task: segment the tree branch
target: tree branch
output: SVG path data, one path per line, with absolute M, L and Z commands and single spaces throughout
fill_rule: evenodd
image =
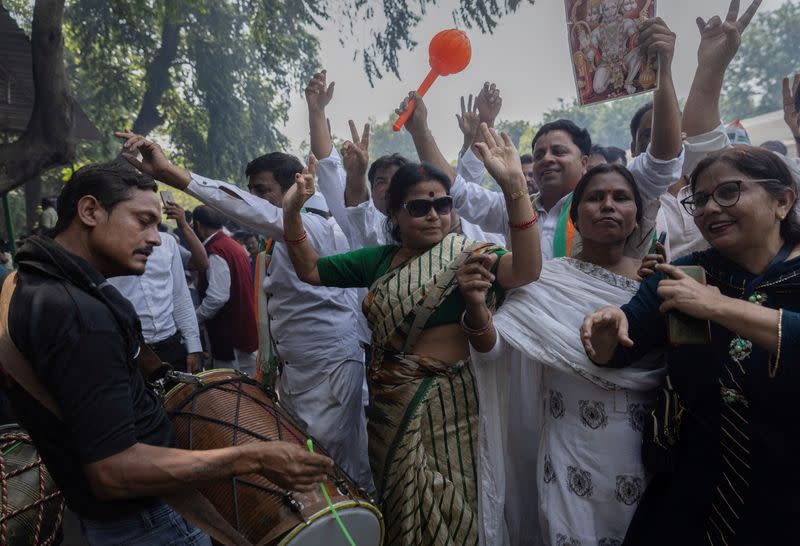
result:
M 177 55 L 181 26 L 178 22 L 179 18 L 176 16 L 180 8 L 178 0 L 168 0 L 165 5 L 165 11 L 162 23 L 161 42 L 160 48 L 147 68 L 145 76 L 146 87 L 141 108 L 132 127 L 132 132 L 146 136 L 154 129 L 163 123 L 164 119 L 160 114 L 158 109 L 164 94 L 171 85 L 171 80 L 169 70 Z
M 34 88 L 34 107 L 26 129 L 16 141 L 0 145 L 0 196 L 28 181 L 47 168 L 70 163 L 75 155 L 75 138 L 73 132 L 73 112 L 76 104 L 69 93 L 64 61 L 64 43 L 62 29 L 64 0 L 37 0 L 34 9 L 31 40 Z

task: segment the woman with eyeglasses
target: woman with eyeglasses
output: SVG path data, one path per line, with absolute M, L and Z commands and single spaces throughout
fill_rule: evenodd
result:
M 372 331 L 373 356 L 368 375 L 371 396 L 368 426 L 370 463 L 386 525 L 386 545 L 469 544 L 478 543 L 477 496 L 478 410 L 475 377 L 469 358 L 469 340 L 485 335 L 491 327 L 491 312 L 481 312 L 486 305 L 466 302 L 462 291 L 484 286 L 492 309 L 507 290 L 537 280 L 541 266 L 539 234 L 517 151 L 506 134 L 499 135 L 482 125 L 483 142 L 476 144 L 476 151 L 502 189 L 507 203 L 512 253 L 492 244 L 468 240 L 450 232 L 452 202 L 449 177 L 430 165 L 411 164 L 401 167 L 391 180 L 387 194 L 388 227 L 395 244 L 356 250 L 348 253 L 320 258 L 306 241 L 299 215 L 303 203 L 315 190 L 302 176 L 284 201 L 284 227 L 289 253 L 299 278 L 311 284 L 338 287 L 370 287 L 363 307 Z M 459 272 L 463 282 L 461 291 L 456 277 Z M 467 308 L 474 308 L 465 320 Z
M 800 517 L 797 424 L 800 417 L 797 395 L 800 385 L 800 237 L 794 181 L 784 162 L 771 152 L 757 148 L 738 146 L 709 155 L 695 169 L 690 180 L 692 195 L 682 201 L 712 248 L 657 268 L 657 273 L 645 279 L 635 297 L 621 308 L 606 307 L 586 317 L 580 332 L 588 356 L 599 366 L 622 368 L 655 349 L 668 349 L 668 395 L 671 408 L 657 408 L 646 434 L 652 434 L 651 462 L 658 462 L 658 473 L 644 494 L 624 544 L 742 544 L 788 544 L 797 542 L 796 524 Z M 680 266 L 702 266 L 708 285 L 695 281 Z

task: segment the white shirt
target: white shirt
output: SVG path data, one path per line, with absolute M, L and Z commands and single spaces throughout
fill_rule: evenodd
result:
M 206 274 L 206 278 L 208 285 L 205 295 L 200 305 L 196 310 L 197 318 L 199 322 L 204 322 L 214 317 L 230 299 L 231 278 L 230 269 L 224 258 L 216 254 L 208 254 L 209 265 Z M 219 230 L 202 242 L 205 247 L 214 235 L 221 230 Z
M 352 246 L 351 232 L 352 228 L 345 210 L 346 209 L 344 196 L 346 181 L 346 176 L 341 157 L 335 146 L 332 146 L 331 153 L 328 157 L 319 160 L 317 167 L 317 182 L 319 189 L 326 201 L 331 214 L 338 224 L 352 248 L 360 248 Z
M 140 320 L 145 341 L 150 344 L 163 341 L 180 330 L 187 353 L 202 352 L 199 330 L 185 276 L 177 243 L 171 235 L 166 234 L 161 236 L 161 245 L 154 248 L 148 259 L 144 275 L 113 277 L 108 280 L 134 307 Z
M 273 348 L 285 366 L 281 385 L 288 394 L 303 392 L 317 385 L 327 377 L 324 372 L 348 360 L 362 360 L 363 354 L 359 342 L 357 320 L 360 307 L 355 290 L 312 286 L 301 281 L 296 275 L 283 240 L 283 213 L 281 209 L 232 185 L 206 178 L 193 173 L 186 192 L 230 217 L 238 223 L 276 242 L 265 276 L 263 288 L 268 298 L 268 310 Z M 301 216 L 309 242 L 321 257 L 341 252 L 342 238 L 337 237 L 336 223 L 315 214 L 305 213 Z
M 680 177 L 684 159 L 684 149 L 677 158 L 663 161 L 652 156 L 648 148 L 647 152 L 639 155 L 630 162 L 627 167 L 633 174 L 644 203 L 644 215 L 637 231 L 633 233 L 626 249 L 626 255 L 642 258 L 650 248 L 650 240 L 648 234 L 652 234 L 655 224 L 658 207 L 658 198 Z M 466 219 L 477 224 L 485 231 L 496 233 L 507 233 L 508 216 L 503 194 L 489 190 L 475 183 L 468 183 L 463 174 L 477 172 L 473 161 L 481 161 L 469 150 L 462 158 L 464 165 L 454 183 L 452 193 L 457 212 Z M 540 216 L 538 221 L 543 259 L 548 260 L 554 256 L 553 241 L 559 217 L 570 194 L 566 194 L 547 212 L 537 203 L 535 207 Z

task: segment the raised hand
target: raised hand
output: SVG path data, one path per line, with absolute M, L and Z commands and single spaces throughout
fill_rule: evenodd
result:
M 302 172 L 295 175 L 295 185 L 289 188 L 283 198 L 283 208 L 284 212 L 289 213 L 293 212 L 299 213 L 308 199 L 315 194 L 315 184 L 317 161 L 316 157 L 312 153 L 309 157 L 308 165 L 304 168 Z
M 700 67 L 718 66 L 727 67 L 738 51 L 743 33 L 758 10 L 762 0 L 754 0 L 743 14 L 739 18 L 740 0 L 731 0 L 728 12 L 724 22 L 718 16 L 714 16 L 707 23 L 703 18 L 699 17 L 695 20 L 700 31 L 701 40 L 698 52 L 698 62 Z
M 661 68 L 667 68 L 671 67 L 675 49 L 676 35 L 660 17 L 650 19 L 646 20 L 639 26 L 639 47 L 643 58 L 647 58 L 654 55 L 658 57 Z
M 428 130 L 427 117 L 427 108 L 421 96 L 415 91 L 411 91 L 394 112 L 398 115 L 402 115 L 407 110 L 409 101 L 413 99 L 416 105 L 414 110 L 404 125 L 407 131 L 411 134 L 421 134 Z
M 186 188 L 191 181 L 191 174 L 186 170 L 176 166 L 169 161 L 160 146 L 156 143 L 147 139 L 143 136 L 127 131 L 118 131 L 113 134 L 118 138 L 125 139 L 122 156 L 134 167 L 141 172 L 149 175 L 155 179 L 182 190 Z M 137 157 L 141 152 L 141 160 Z
M 366 123 L 360 138 L 356 127 L 354 121 L 350 120 L 348 121 L 351 132 L 352 141 L 345 141 L 341 150 L 342 160 L 344 168 L 348 176 L 361 178 L 365 176 L 367 172 L 369 163 L 369 143 L 370 125 Z
M 473 102 L 473 95 L 470 94 L 466 104 L 463 95 L 460 100 L 461 115 L 456 114 L 459 126 L 464 136 L 465 147 L 471 144 L 479 128 L 481 122 L 477 107 L 477 101 Z
M 791 130 L 794 137 L 796 138 L 800 137 L 800 114 L 797 110 L 797 106 L 795 98 L 800 90 L 800 71 L 794 75 L 793 81 L 790 86 L 789 77 L 784 77 L 783 82 L 783 100 L 784 120 Z
M 305 95 L 309 111 L 314 112 L 324 111 L 325 107 L 329 104 L 333 97 L 334 92 L 335 82 L 331 82 L 328 86 L 327 81 L 326 69 L 321 72 L 314 74 L 305 89 Z
M 489 128 L 493 127 L 502 105 L 502 99 L 500 96 L 500 91 L 494 83 L 485 82 L 483 87 L 479 93 L 476 99 L 475 105 L 478 111 L 481 123 L 486 123 Z
M 178 226 L 182 228 L 184 227 L 188 227 L 188 222 L 187 222 L 184 210 L 181 206 L 174 202 L 164 204 L 164 211 L 168 219 L 175 220 Z
M 633 342 L 628 336 L 628 324 L 627 317 L 621 309 L 614 307 L 605 307 L 585 317 L 580 330 L 580 338 L 586 352 L 590 359 L 600 365 L 608 363 L 613 356 L 618 345 L 629 347 L 633 346 Z
M 483 122 L 480 127 L 483 141 L 475 143 L 473 149 L 484 164 L 487 170 L 503 189 L 512 193 L 518 189 L 527 187 L 521 164 L 519 153 L 507 133 L 498 134 L 494 129 L 491 129 Z
M 457 278 L 459 289 L 465 301 L 469 305 L 473 305 L 480 306 L 485 304 L 487 295 L 495 279 L 495 275 L 491 273 L 491 269 L 497 259 L 496 254 L 477 254 L 469 257 L 459 269 L 457 273 Z

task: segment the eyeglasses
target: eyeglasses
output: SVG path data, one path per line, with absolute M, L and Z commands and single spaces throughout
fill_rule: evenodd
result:
M 453 201 L 451 196 L 445 196 L 435 199 L 417 199 L 411 200 L 403 204 L 403 206 L 411 217 L 418 218 L 427 216 L 430 212 L 432 208 L 437 214 L 441 216 L 450 214 L 452 209 Z
M 682 200 L 681 203 L 687 212 L 692 216 L 699 216 L 703 214 L 706 206 L 711 198 L 721 207 L 728 208 L 737 204 L 741 195 L 741 186 L 743 181 L 737 180 L 723 183 L 718 186 L 711 192 L 697 192 Z M 766 183 L 780 183 L 780 181 L 773 179 L 755 179 L 747 182 Z

